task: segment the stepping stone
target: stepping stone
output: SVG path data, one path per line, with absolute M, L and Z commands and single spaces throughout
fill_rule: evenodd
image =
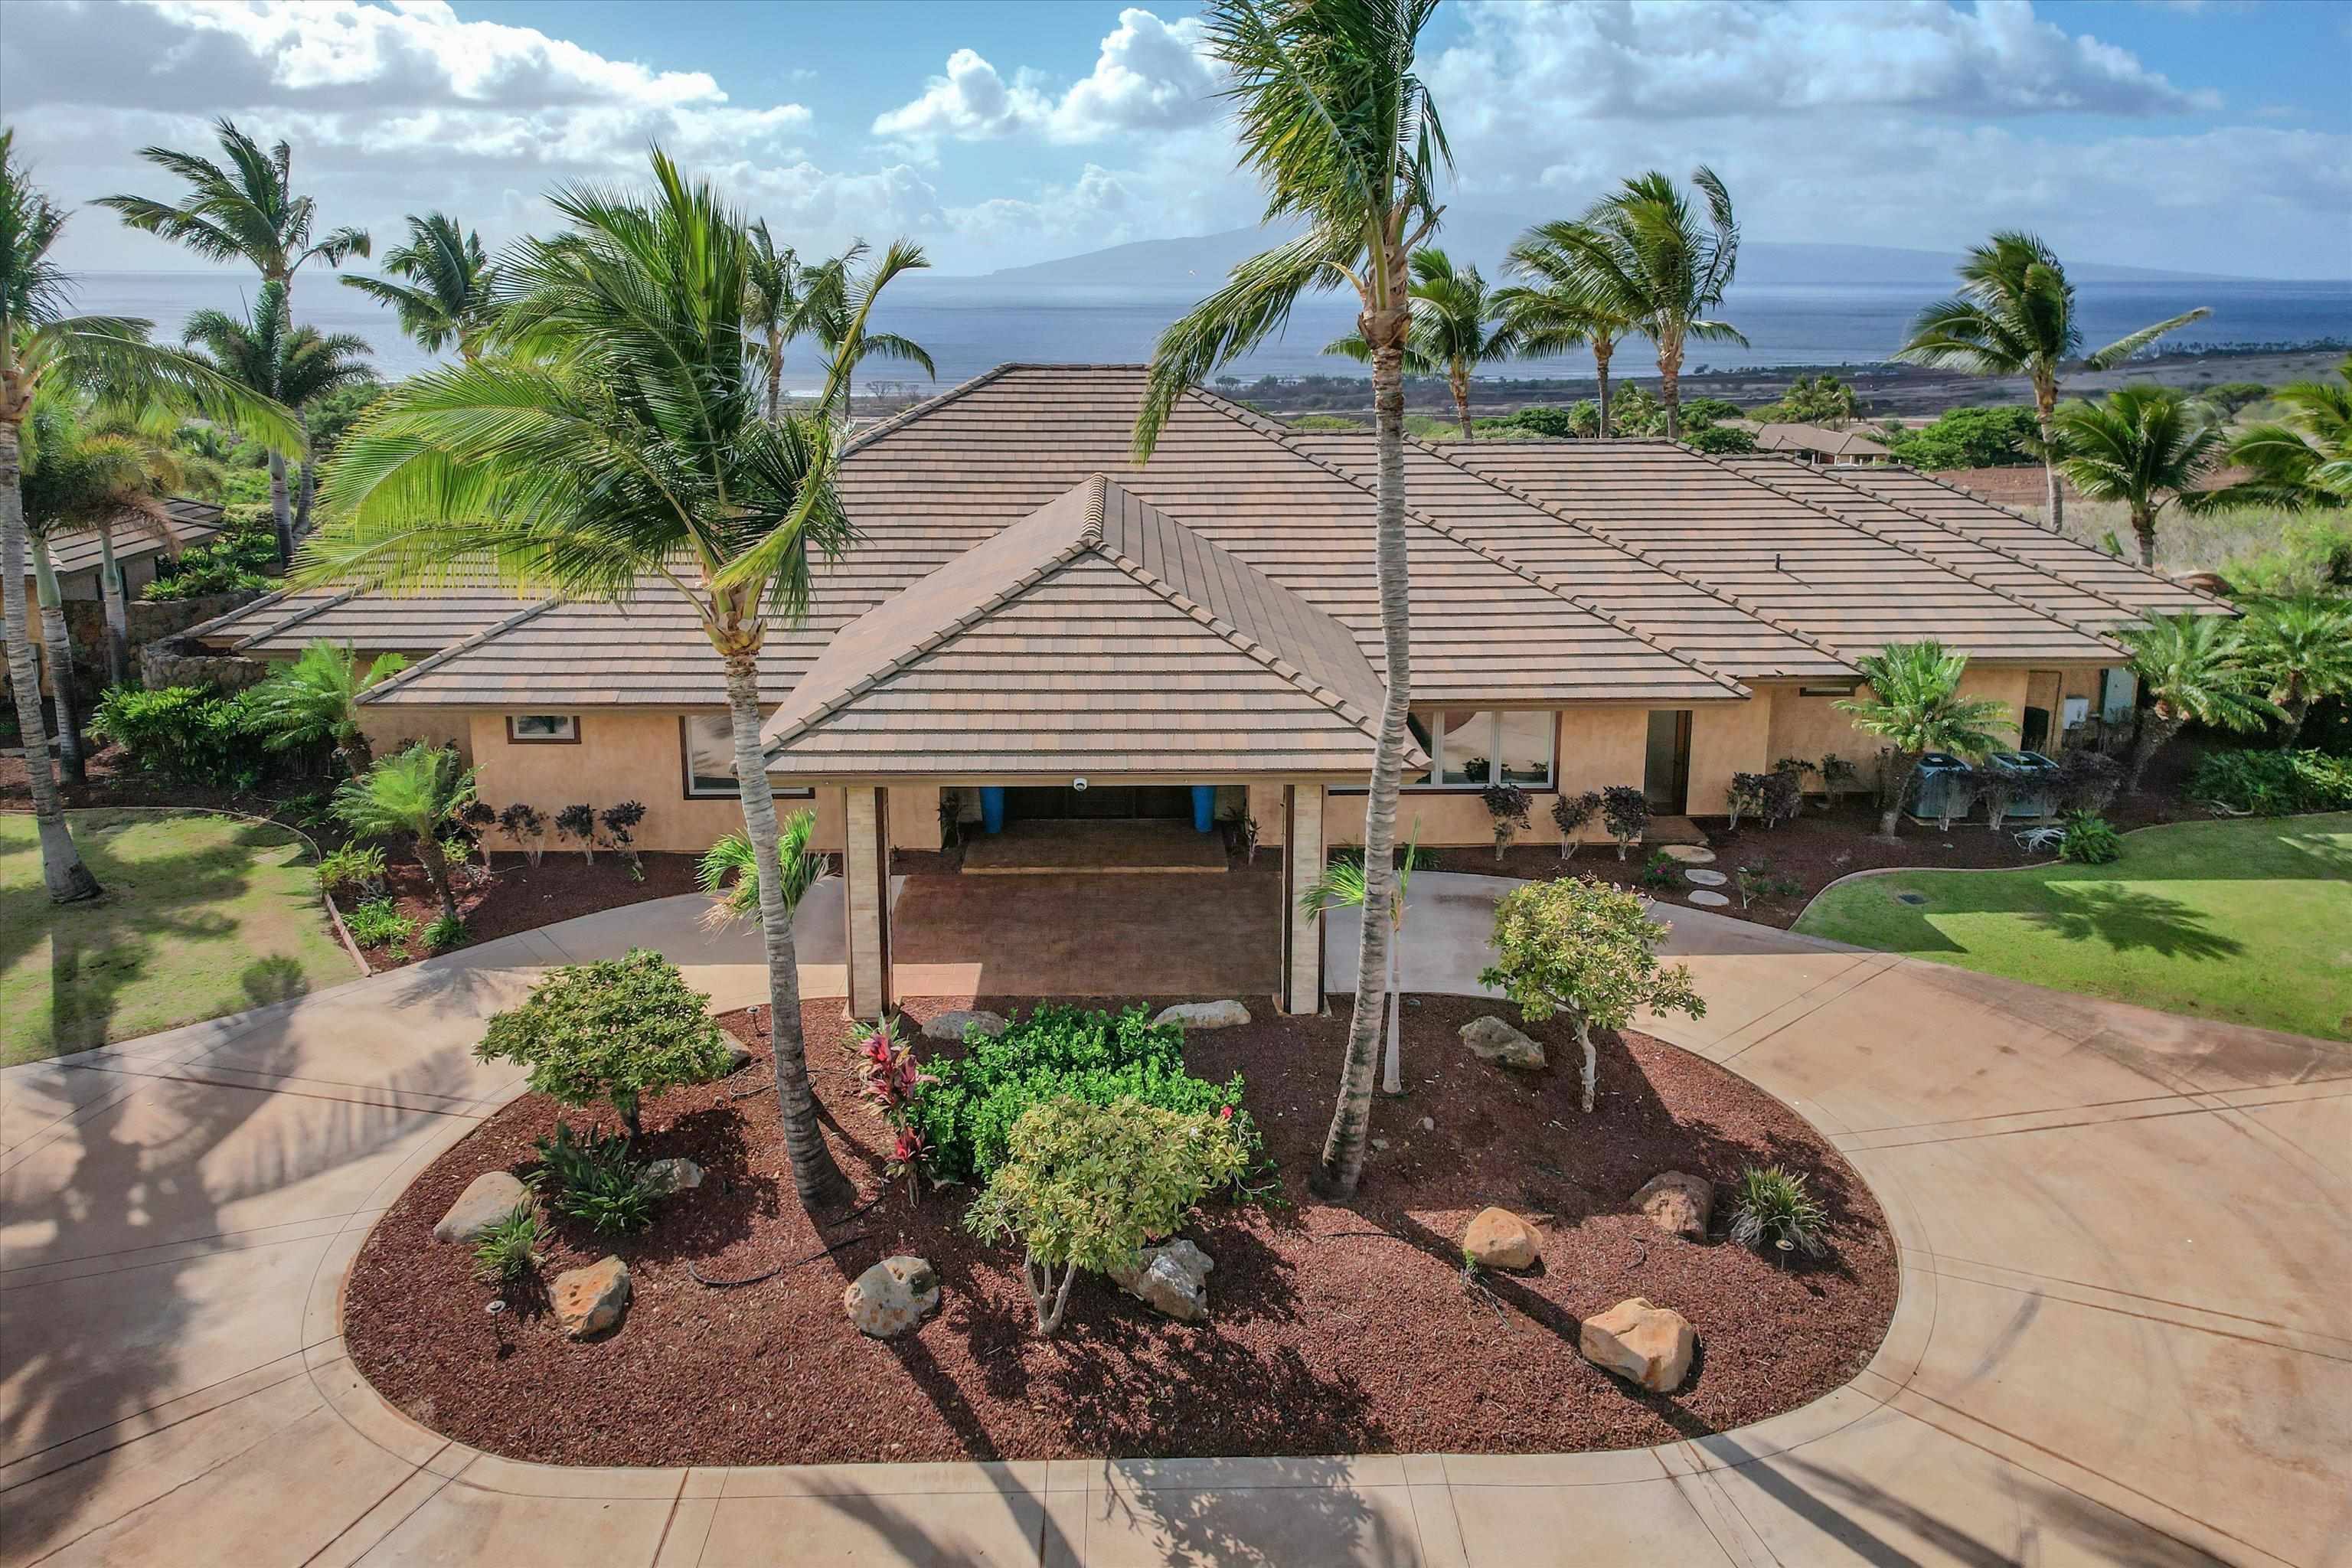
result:
M 1712 850 L 1701 845 L 1675 844 L 1663 846 L 1663 851 L 1670 859 L 1687 866 L 1711 864 L 1717 858 Z
M 1725 894 L 1705 889 L 1692 891 L 1688 896 L 1688 901 L 1693 905 L 1705 908 L 1716 908 L 1727 907 L 1731 901 Z
M 1727 883 L 1728 878 L 1722 872 L 1700 868 L 1685 868 L 1683 874 L 1687 881 L 1695 886 L 1706 888 L 1718 888 Z

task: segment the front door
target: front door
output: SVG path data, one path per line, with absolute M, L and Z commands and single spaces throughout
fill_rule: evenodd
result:
M 1643 790 L 1653 814 L 1677 816 L 1686 813 L 1691 737 L 1692 711 L 1685 710 L 1657 710 L 1649 712 Z

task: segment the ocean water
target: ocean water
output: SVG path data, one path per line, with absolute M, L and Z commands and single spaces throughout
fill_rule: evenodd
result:
M 1146 361 L 1160 331 L 1198 301 L 1194 289 L 1013 282 L 917 274 L 895 282 L 876 312 L 875 330 L 903 333 L 925 346 L 936 362 L 939 385 L 952 385 L 1003 361 L 1127 363 Z M 1698 343 L 1687 354 L 1690 369 L 1794 365 L 1833 366 L 1881 363 L 1896 348 L 1913 314 L 1948 290 L 1928 279 L 1916 284 L 1772 284 L 1734 289 L 1721 314 L 1746 333 L 1749 344 Z M 2077 287 L 2086 341 L 2092 347 L 2202 304 L 2214 314 L 2165 341 L 2171 346 L 2302 343 L 2320 339 L 2352 340 L 2352 281 L 2084 284 Z M 92 272 L 79 278 L 76 309 L 150 319 L 159 338 L 174 338 L 189 313 L 203 307 L 241 310 L 257 289 L 252 280 L 231 272 Z M 383 374 L 397 378 L 433 362 L 399 332 L 392 314 L 314 265 L 298 278 L 294 295 L 297 318 L 326 331 L 355 333 L 369 342 Z M 1285 333 L 1230 369 L 1239 376 L 1362 374 L 1360 366 L 1321 354 L 1322 345 L 1353 330 L 1353 303 L 1339 295 L 1315 295 L 1301 302 Z M 1589 374 L 1589 353 L 1493 367 L 1496 375 Z M 795 391 L 813 391 L 821 382 L 814 346 L 803 344 L 789 355 L 785 381 Z M 860 388 L 881 383 L 923 384 L 915 368 L 871 361 Z M 1643 350 L 1638 344 L 1620 353 L 1619 366 L 1638 373 Z

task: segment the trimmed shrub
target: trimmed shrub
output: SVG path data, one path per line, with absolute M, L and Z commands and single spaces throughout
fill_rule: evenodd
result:
M 1578 833 L 1601 807 L 1602 799 L 1598 792 L 1587 792 L 1581 795 L 1572 795 L 1563 793 L 1555 799 L 1550 815 L 1559 833 L 1559 852 L 1562 859 L 1567 859 L 1573 854 Z
M 2122 858 L 2121 836 L 2102 817 L 2086 812 L 2072 812 L 2067 815 L 2058 850 L 2061 858 L 2074 863 L 2094 865 L 2111 863 Z
M 2088 746 L 2078 746 L 2066 750 L 2057 760 L 2059 771 L 2055 784 L 2058 801 L 2065 809 L 2099 813 L 2113 804 L 2123 780 L 2123 765 L 2116 757 Z
M 121 685 L 104 692 L 88 728 L 92 735 L 123 747 L 142 771 L 159 774 L 174 784 L 239 791 L 254 789 L 269 774 L 270 760 L 256 730 L 250 692 L 222 696 L 204 688 L 178 686 L 153 691 Z
M 624 959 L 557 968 L 537 985 L 521 1006 L 493 1016 L 475 1053 L 481 1061 L 514 1061 L 530 1067 L 529 1088 L 570 1107 L 587 1107 L 601 1101 L 611 1103 L 635 1138 L 643 1099 L 672 1087 L 717 1078 L 730 1062 L 721 1032 L 707 1013 L 708 995 L 688 988 L 677 965 L 655 951 L 633 948 Z
M 1259 1142 L 1242 1103 L 1244 1085 L 1239 1073 L 1222 1085 L 1193 1077 L 1183 1068 L 1183 1031 L 1175 1024 L 1154 1026 L 1142 1007 L 1130 1007 L 1118 1016 L 1064 1005 L 1045 1005 L 993 1038 L 972 1043 L 961 1058 L 935 1059 L 927 1066 L 936 1081 L 920 1089 L 912 1122 L 929 1147 L 929 1170 L 938 1181 L 986 1181 L 1004 1163 L 1014 1126 L 1034 1105 L 1065 1099 L 1100 1106 L 1129 1099 L 1165 1110 L 1223 1117 L 1227 1110 L 1251 1150 Z
M 363 947 L 384 947 L 398 950 L 417 931 L 416 921 L 400 912 L 394 901 L 387 898 L 375 898 L 361 903 L 345 917 L 345 924 L 354 942 Z
M 1742 1168 L 1732 1197 L 1729 1237 L 1736 1243 L 1757 1250 L 1819 1257 L 1826 1254 L 1828 1218 L 1823 1207 L 1808 1194 L 1805 1177 L 1779 1167 L 1748 1166 Z
M 1496 861 L 1503 859 L 1505 849 L 1516 834 L 1530 826 L 1531 797 L 1527 790 L 1514 784 L 1497 783 L 1486 786 L 1481 793 L 1482 802 L 1490 814 Z
M 2190 796 L 2241 814 L 2275 816 L 2352 809 L 2352 761 L 2315 750 L 2294 751 L 2215 751 L 2202 756 L 2191 779 Z
M 1605 826 L 1617 845 L 1618 858 L 1624 861 L 1631 847 L 1642 838 L 1651 820 L 1651 812 L 1645 794 L 1636 785 L 1610 786 L 1601 792 L 1601 807 Z

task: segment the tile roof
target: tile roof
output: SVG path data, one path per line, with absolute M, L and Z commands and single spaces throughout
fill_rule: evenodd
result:
M 219 505 L 174 496 L 163 502 L 174 547 L 183 548 L 208 542 L 220 531 L 223 510 Z M 55 571 L 62 575 L 101 565 L 102 551 L 99 531 L 93 527 L 65 531 L 50 538 L 48 548 Z M 163 550 L 163 541 L 127 517 L 112 529 L 114 553 L 119 563 Z
M 443 650 L 509 618 L 520 606 L 535 600 L 485 577 L 469 583 L 462 578 L 415 593 L 394 594 L 330 586 L 278 591 L 189 630 L 184 636 L 219 649 L 263 657 L 297 654 L 312 641 L 322 639 L 372 652 L 396 651 L 417 657 Z
M 1334 619 L 1099 473 L 871 610 L 833 639 L 762 731 L 772 767 L 796 776 L 887 776 L 964 771 L 1036 776 L 1264 770 L 1356 774 L 1370 764 L 1384 689 L 1353 637 Z
M 1833 456 L 1860 456 L 1882 458 L 1888 452 L 1885 442 L 1874 436 L 1860 431 L 1832 429 L 1799 422 L 1769 422 L 1753 425 L 1752 431 L 1759 449 L 1769 451 L 1810 451 Z

